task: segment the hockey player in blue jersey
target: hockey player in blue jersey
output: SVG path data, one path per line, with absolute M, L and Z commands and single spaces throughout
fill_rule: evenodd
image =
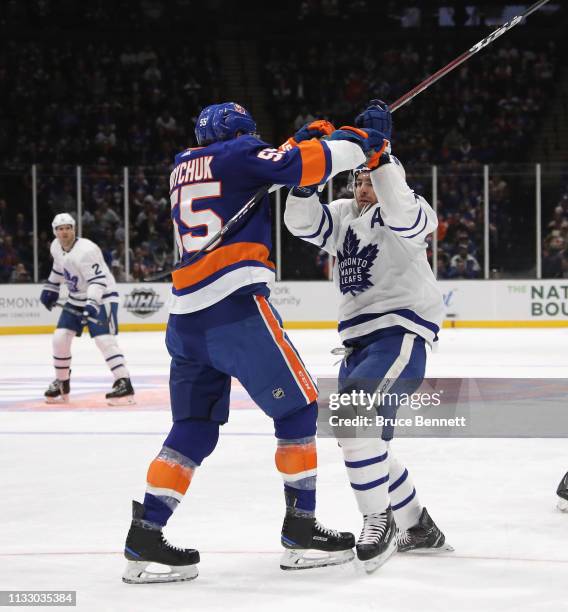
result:
M 219 427 L 228 420 L 231 377 L 238 378 L 258 406 L 273 420 L 277 440 L 276 465 L 284 481 L 286 512 L 280 541 L 286 550 L 281 561 L 282 569 L 300 569 L 347 562 L 353 558 L 354 535 L 323 528 L 315 518 L 317 392 L 314 383 L 285 331 L 279 316 L 270 303 L 268 283 L 274 279 L 274 267 L 268 258 L 271 246 L 270 202 L 266 196 L 235 231 L 200 255 L 194 262 L 173 272 L 173 286 L 166 342 L 171 357 L 170 392 L 174 425 L 149 469 L 144 503 L 133 502 L 133 520 L 124 549 L 128 564 L 122 580 L 132 583 L 188 580 L 197 577 L 198 551 L 171 547 L 163 538 L 162 529 L 188 489 L 195 470 L 214 449 L 219 438 Z M 293 142 L 278 150 L 257 138 L 255 121 L 243 107 L 231 102 L 206 107 L 200 114 L 195 130 L 199 147 L 178 153 L 170 180 L 172 215 L 182 265 L 206 243 L 261 187 L 271 184 L 302 186 L 323 183 L 333 175 L 360 165 L 383 139 L 374 131 L 346 127 L 333 133 L 318 123 L 300 129 Z M 147 567 L 151 561 L 170 567 L 169 573 L 151 573 Z M 318 549 L 319 556 L 305 557 L 309 549 Z M 329 135 L 327 142 L 311 137 Z
M 372 101 L 370 107 L 356 119 L 356 125 L 364 129 L 374 128 L 384 135 L 385 145 L 367 164 L 354 171 L 354 198 L 338 200 L 327 206 L 320 203 L 315 187 L 293 189 L 287 199 L 284 219 L 287 227 L 295 235 L 315 244 L 335 257 L 334 281 L 339 294 L 339 330 L 346 352 L 339 374 L 340 393 L 386 391 L 392 394 L 414 393 L 424 377 L 427 345 L 436 343 L 443 314 L 442 296 L 427 260 L 425 237 L 437 227 L 436 215 L 427 202 L 408 187 L 402 165 L 390 152 L 392 119 L 387 106 L 379 101 Z M 389 445 L 393 428 L 384 428 L 381 438 L 353 437 L 340 439 L 348 475 L 363 517 L 363 528 L 357 544 L 357 554 L 370 572 L 378 568 L 397 548 L 401 551 L 418 550 L 449 550 L 444 537 L 419 501 L 410 474 L 394 455 Z M 395 406 L 391 410 L 381 407 L 381 414 L 386 417 L 395 417 Z

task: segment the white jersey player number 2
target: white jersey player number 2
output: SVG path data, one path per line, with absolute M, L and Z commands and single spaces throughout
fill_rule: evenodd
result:
M 199 235 L 195 235 L 192 231 L 182 234 L 176 220 L 174 219 L 175 236 L 181 257 L 185 253 L 200 250 L 212 236 L 221 230 L 223 223 L 222 219 L 211 209 L 193 210 L 193 203 L 203 199 L 219 197 L 221 193 L 221 183 L 217 181 L 185 185 L 171 193 L 171 204 L 172 208 L 179 204 L 179 211 L 180 220 L 187 229 L 193 230 L 199 228 Z M 212 244 L 208 250 L 214 248 L 217 244 Z M 204 232 L 202 228 L 207 228 Z

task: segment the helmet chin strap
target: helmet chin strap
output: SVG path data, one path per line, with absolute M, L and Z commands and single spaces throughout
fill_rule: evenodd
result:
M 359 206 L 357 202 L 356 197 L 355 199 L 356 203 L 359 210 L 359 215 L 357 216 L 361 217 L 362 216 L 378 203 L 378 201 L 377 201 L 373 203 L 368 203 L 363 206 Z
M 362 207 L 359 208 L 359 217 L 364 215 L 374 204 L 367 204 Z

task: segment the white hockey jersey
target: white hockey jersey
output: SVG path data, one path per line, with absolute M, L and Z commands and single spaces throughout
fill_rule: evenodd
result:
M 64 251 L 56 237 L 51 244 L 50 251 L 54 261 L 50 275 L 45 285 L 47 289 L 58 290 L 62 283 L 66 284 L 69 294 L 68 301 L 75 306 L 84 306 L 88 299 L 98 304 L 113 302 L 118 302 L 118 294 L 115 280 L 103 258 L 100 248 L 90 240 L 85 238 L 78 238 L 68 252 Z
M 316 193 L 307 199 L 288 194 L 284 218 L 286 226 L 292 234 L 314 244 L 336 257 L 333 272 L 334 282 L 340 294 L 338 330 L 343 341 L 354 341 L 377 330 L 395 326 L 401 326 L 423 337 L 431 345 L 436 341 L 444 313 L 443 298 L 427 259 L 425 237 L 437 228 L 437 216 L 424 198 L 414 193 L 406 183 L 404 170 L 395 157 L 392 162 L 381 166 L 369 174 L 379 202 L 361 215 L 354 199 L 341 199 L 322 206 Z

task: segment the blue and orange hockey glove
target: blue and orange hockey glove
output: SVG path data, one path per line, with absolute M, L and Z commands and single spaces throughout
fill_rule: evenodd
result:
M 330 136 L 335 130 L 335 128 L 328 120 L 315 120 L 310 123 L 308 123 L 298 130 L 293 137 L 288 138 L 288 140 L 279 147 L 282 150 L 289 150 L 295 146 L 300 142 L 316 138 L 318 139 Z
M 351 126 L 343 126 L 331 134 L 329 140 L 347 140 L 359 145 L 367 157 L 367 167 L 373 169 L 378 166 L 383 155 L 390 153 L 390 141 L 380 132 L 374 129 L 370 128 L 363 129 Z

